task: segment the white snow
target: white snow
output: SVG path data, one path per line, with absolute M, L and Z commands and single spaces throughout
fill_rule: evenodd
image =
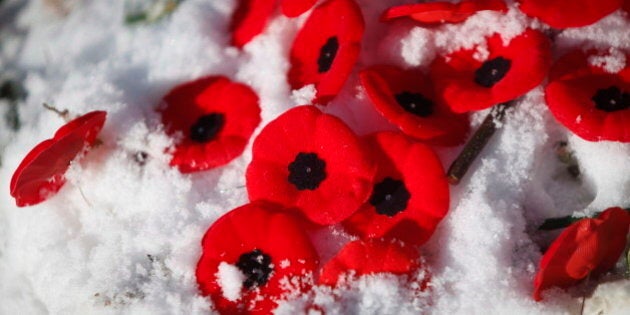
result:
M 218 267 L 217 277 L 219 286 L 220 286 L 224 296 L 227 300 L 232 301 L 237 301 L 241 296 L 242 285 L 246 277 L 240 270 L 239 268 L 233 265 L 223 262 L 221 262 Z

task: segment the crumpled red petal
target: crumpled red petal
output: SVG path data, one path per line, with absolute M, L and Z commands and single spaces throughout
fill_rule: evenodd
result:
M 186 173 L 206 170 L 226 164 L 241 154 L 244 150 L 253 132 L 260 122 L 260 111 L 258 98 L 254 91 L 244 84 L 233 82 L 222 76 L 209 76 L 179 85 L 169 92 L 163 99 L 163 104 L 158 110 L 162 115 L 162 121 L 166 128 L 167 134 L 177 138 L 176 144 L 170 164 L 177 167 L 181 172 Z M 214 135 L 210 135 L 202 140 L 194 140 L 195 136 L 191 132 L 191 128 L 199 124 L 201 117 L 213 117 L 208 115 L 215 115 L 215 123 L 208 122 L 205 128 L 216 128 Z
M 18 166 L 12 177 L 10 184 L 10 195 L 15 198 L 17 207 L 21 207 L 38 204 L 55 194 L 65 183 L 64 175 L 73 160 L 95 142 L 96 137 L 104 125 L 107 113 L 103 111 L 92 111 L 69 122 L 57 130 L 53 138 L 41 142 L 30 151 Z
M 405 70 L 392 66 L 373 66 L 360 72 L 360 80 L 368 96 L 376 108 L 388 121 L 397 126 L 406 134 L 415 138 L 427 141 L 432 144 L 448 146 L 462 144 L 469 130 L 469 123 L 467 115 L 453 113 L 450 108 L 435 98 L 432 85 L 426 76 L 418 70 Z
M 281 0 L 281 9 L 283 14 L 288 17 L 296 17 L 307 11 L 314 6 L 317 0 Z
M 438 96 L 455 112 L 460 113 L 484 109 L 494 105 L 512 100 L 526 93 L 541 83 L 546 76 L 551 63 L 551 52 L 549 39 L 541 32 L 530 29 L 512 39 L 508 45 L 504 45 L 500 35 L 496 34 L 487 39 L 489 55 L 483 62 L 474 58 L 478 48 L 457 51 L 447 56 L 439 57 L 431 64 L 431 76 Z M 494 61 L 509 61 L 506 73 L 496 82 L 483 85 L 476 81 L 476 74 L 482 73 L 486 78 L 497 69 L 488 68 L 484 73 L 483 66 L 490 66 Z
M 304 230 L 303 221 L 289 213 L 280 211 L 276 205 L 260 202 L 256 202 L 239 207 L 229 212 L 217 220 L 207 231 L 202 241 L 202 255 L 197 265 L 196 276 L 201 294 L 211 296 L 217 310 L 223 314 L 270 314 L 284 294 L 292 290 L 296 292 L 304 292 L 310 288 L 309 278 L 318 265 L 318 256 L 314 248 Z M 223 262 L 239 268 L 245 278 L 242 285 L 239 299 L 233 301 L 226 299 L 218 278 L 218 268 Z M 239 265 L 247 255 L 256 251 L 260 255 L 267 255 L 257 257 L 249 263 L 258 261 L 249 273 L 243 269 L 247 265 Z M 265 279 L 256 276 L 256 272 L 267 271 Z M 293 279 L 293 289 L 282 283 Z M 258 258 L 267 257 L 267 262 Z M 248 279 L 257 281 L 247 283 Z
M 242 47 L 263 31 L 267 23 L 275 8 L 277 0 L 238 0 L 237 7 L 232 16 L 230 27 L 230 30 L 232 34 L 232 45 L 240 48 Z
M 550 110 L 556 119 L 574 133 L 584 139 L 590 141 L 599 141 L 606 140 L 611 141 L 630 142 L 630 65 L 626 64 L 625 68 L 617 73 L 608 73 L 600 67 L 592 65 L 588 62 L 589 57 L 599 54 L 595 51 L 585 52 L 578 50 L 569 53 L 559 59 L 554 65 L 550 74 L 550 81 L 545 90 L 545 98 Z M 630 60 L 630 54 L 626 54 L 626 60 Z
M 422 267 L 419 258 L 419 252 L 415 247 L 402 245 L 398 242 L 385 240 L 375 240 L 365 241 L 357 240 L 349 243 L 344 246 L 339 253 L 324 265 L 319 276 L 318 283 L 323 285 L 336 286 L 339 281 L 349 276 L 358 276 L 382 273 L 387 273 L 399 275 L 410 274 Z
M 352 70 L 358 58 L 360 50 L 360 45 L 364 30 L 364 22 L 360 7 L 352 0 L 328 0 L 315 8 L 296 37 L 290 52 L 291 67 L 288 74 L 289 83 L 293 89 L 298 89 L 310 84 L 314 84 L 317 91 L 315 102 L 323 104 L 334 98 L 341 89 Z
M 615 265 L 626 245 L 626 239 L 630 223 L 630 214 L 621 208 L 615 207 L 606 210 L 594 219 L 588 218 L 575 222 L 564 230 L 551 245 L 540 261 L 540 267 L 534 281 L 534 299 L 538 301 L 542 300 L 541 291 L 554 286 L 565 288 L 578 282 L 590 274 L 596 275 L 609 270 Z
M 520 4 L 519 8 L 525 14 L 539 19 L 549 25 L 555 28 L 580 27 L 592 24 L 604 17 L 620 8 L 622 5 L 623 0 L 519 0 Z
M 286 112 L 268 124 L 254 141 L 252 161 L 248 167 L 246 174 L 246 183 L 250 200 L 267 200 L 289 207 L 295 207 L 314 223 L 324 225 L 337 223 L 345 219 L 358 209 L 367 199 L 372 188 L 376 167 L 373 161 L 364 150 L 355 134 L 338 118 L 323 113 L 314 106 L 299 106 Z
M 480 11 L 489 10 L 503 12 L 507 12 L 507 7 L 503 0 L 464 0 L 458 3 L 444 2 L 436 2 L 409 4 L 391 7 L 384 12 L 381 17 L 381 21 L 389 21 L 400 18 L 410 18 L 416 21 L 427 24 L 450 23 L 457 23 L 462 22 L 472 15 Z

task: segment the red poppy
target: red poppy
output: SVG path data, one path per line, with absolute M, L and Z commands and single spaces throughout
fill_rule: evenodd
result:
M 317 89 L 316 102 L 325 103 L 329 101 L 340 91 L 359 56 L 361 39 L 364 31 L 364 22 L 360 8 L 353 0 L 328 0 L 315 8 L 296 37 L 290 52 L 291 67 L 288 74 L 289 83 L 294 90 L 313 83 Z
M 558 121 L 579 136 L 586 140 L 593 141 L 607 140 L 611 141 L 630 142 L 630 66 L 627 62 L 625 67 L 616 73 L 608 73 L 601 67 L 590 64 L 588 58 L 596 55 L 595 50 L 585 53 L 581 51 L 574 51 L 564 56 L 555 63 L 550 75 L 550 82 L 545 89 L 545 98 L 550 110 Z M 626 60 L 630 60 L 630 54 L 626 54 Z
M 202 241 L 203 253 L 197 265 L 196 276 L 199 287 L 203 295 L 209 295 L 214 302 L 217 310 L 224 314 L 270 314 L 284 294 L 292 290 L 304 291 L 309 288 L 309 278 L 318 265 L 318 256 L 303 228 L 301 221 L 289 213 L 277 211 L 277 206 L 268 203 L 256 202 L 239 207 L 229 212 L 217 220 L 207 231 Z M 288 280 L 294 285 L 293 289 L 287 286 Z
M 623 0 L 519 0 L 520 4 L 519 8 L 524 13 L 532 17 L 538 18 L 547 24 L 555 28 L 581 27 L 592 24 L 604 17 L 620 8 L 622 5 Z
M 480 11 L 489 10 L 503 12 L 507 12 L 507 7 L 502 0 L 464 0 L 458 3 L 444 2 L 437 2 L 410 4 L 396 6 L 388 9 L 381 15 L 381 21 L 388 21 L 400 18 L 410 18 L 419 22 L 428 24 L 449 23 L 457 23 L 462 22 L 472 15 Z
M 268 20 L 274 11 L 277 0 L 239 0 L 235 12 L 233 13 L 230 26 L 230 30 L 232 34 L 232 45 L 241 48 L 252 39 L 263 31 L 266 25 Z
M 21 162 L 12 177 L 10 184 L 10 192 L 16 201 L 16 205 L 20 207 L 38 204 L 55 194 L 65 183 L 64 175 L 73 160 L 95 142 L 96 137 L 104 125 L 107 113 L 103 111 L 92 111 L 69 122 L 57 130 L 53 138 L 43 141 L 33 148 Z
M 378 111 L 392 123 L 396 125 L 406 134 L 422 140 L 427 140 L 434 144 L 443 145 L 455 145 L 463 143 L 469 129 L 469 124 L 467 115 L 455 114 L 446 106 L 435 98 L 431 84 L 426 76 L 419 71 L 405 70 L 392 66 L 374 66 L 360 72 L 360 80 L 368 96 Z
M 373 154 L 378 164 L 378 169 L 371 195 L 368 201 L 347 220 L 343 222 L 344 227 L 351 233 L 359 236 L 364 239 L 385 237 L 393 238 L 416 245 L 426 242 L 433 233 L 437 225 L 446 214 L 449 207 L 449 188 L 443 168 L 437 156 L 428 146 L 411 140 L 401 134 L 393 132 L 379 132 L 366 137 L 367 146 Z
M 186 173 L 205 170 L 226 164 L 242 153 L 253 132 L 260 122 L 260 110 L 257 96 L 248 86 L 234 82 L 222 76 L 209 76 L 179 85 L 169 92 L 163 99 L 164 103 L 159 110 L 162 115 L 162 121 L 169 135 L 176 136 L 177 141 L 171 162 L 171 166 L 177 166 L 181 172 Z
M 300 15 L 308 10 L 315 5 L 317 0 L 281 0 L 281 9 L 283 14 L 288 17 L 295 17 Z
M 252 162 L 248 167 L 246 175 L 247 187 L 250 200 L 267 200 L 298 209 L 311 221 L 323 225 L 337 223 L 345 219 L 358 209 L 368 198 L 372 187 L 376 166 L 363 149 L 354 133 L 338 118 L 323 113 L 314 106 L 300 106 L 287 111 L 265 127 L 254 142 Z
M 452 110 L 459 113 L 484 109 L 494 105 L 512 100 L 524 94 L 540 84 L 547 74 L 551 61 L 550 43 L 547 37 L 539 31 L 529 29 L 512 39 L 508 45 L 504 45 L 500 35 L 496 34 L 487 39 L 488 57 L 483 61 L 475 59 L 477 48 L 460 50 L 449 55 L 437 58 L 431 65 L 431 74 L 437 93 Z
M 363 241 L 357 240 L 346 244 L 337 255 L 330 260 L 322 269 L 319 277 L 318 282 L 325 285 L 334 286 L 345 276 L 359 276 L 380 273 L 388 273 L 400 275 L 406 274 L 410 274 L 420 268 L 419 253 L 415 247 L 407 246 L 395 241 L 377 240 Z
M 597 275 L 612 269 L 626 246 L 626 239 L 630 223 L 630 213 L 620 208 L 616 207 L 607 209 L 594 219 L 588 218 L 576 222 L 565 229 L 551 245 L 540 261 L 540 267 L 534 281 L 534 299 L 538 301 L 542 300 L 541 293 L 544 289 L 555 286 L 566 288 L 578 282 L 590 274 Z

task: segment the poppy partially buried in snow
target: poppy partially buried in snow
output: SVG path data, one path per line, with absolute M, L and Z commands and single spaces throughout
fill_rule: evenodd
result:
M 361 208 L 348 219 L 342 223 L 349 233 L 357 235 L 364 239 L 385 237 L 397 239 L 415 245 L 425 243 L 433 233 L 437 225 L 446 214 L 449 207 L 449 188 L 443 168 L 436 154 L 426 145 L 414 141 L 399 133 L 391 132 L 379 132 L 365 138 L 367 146 L 377 162 L 378 168 L 370 198 Z
M 196 276 L 202 294 L 211 296 L 217 310 L 223 314 L 270 314 L 284 294 L 303 291 L 309 288 L 312 272 L 318 267 L 318 255 L 305 232 L 300 219 L 291 214 L 279 211 L 276 205 L 260 202 L 256 202 L 239 207 L 229 212 L 217 220 L 207 231 L 202 241 L 202 255 L 197 265 Z
M 241 154 L 253 132 L 260 122 L 260 110 L 257 95 L 246 85 L 234 82 L 222 76 L 209 76 L 179 85 L 169 92 L 163 99 L 163 103 L 158 110 L 162 115 L 162 120 L 168 134 L 176 138 L 176 143 L 170 164 L 177 167 L 181 172 L 186 173 L 205 170 L 226 164 Z
M 465 0 L 455 3 L 442 1 L 423 3 L 399 5 L 387 9 L 381 16 L 381 21 L 389 21 L 401 18 L 410 18 L 416 21 L 427 24 L 450 23 L 457 23 L 462 22 L 472 15 L 478 12 L 487 10 L 503 12 L 507 12 L 507 7 L 503 0 Z
M 310 84 L 314 84 L 317 91 L 315 103 L 325 103 L 331 100 L 341 90 L 359 55 L 360 45 L 364 30 L 364 22 L 361 10 L 353 0 L 328 0 L 315 8 L 296 37 L 290 52 L 291 67 L 288 74 L 289 83 L 293 89 L 298 89 Z
M 397 126 L 406 134 L 418 139 L 426 140 L 433 144 L 444 145 L 457 145 L 463 142 L 469 130 L 469 124 L 467 115 L 453 113 L 450 108 L 435 98 L 432 85 L 422 72 L 414 70 L 405 70 L 392 66 L 374 66 L 360 72 L 360 80 L 369 98 L 377 109 L 384 117 Z
M 336 286 L 338 282 L 346 280 L 352 277 L 382 273 L 387 273 L 399 275 L 409 275 L 421 268 L 419 252 L 414 246 L 407 246 L 394 241 L 380 240 L 373 240 L 365 241 L 357 240 L 349 243 L 344 246 L 337 255 L 325 264 L 321 271 L 317 283 L 332 286 Z M 427 284 L 423 282 L 423 287 Z
M 596 218 L 585 218 L 574 223 L 565 229 L 550 246 L 543 256 L 540 262 L 540 267 L 534 281 L 534 298 L 538 301 L 542 299 L 541 292 L 547 288 L 555 286 L 565 288 L 577 283 L 589 275 L 596 275 L 607 271 L 614 267 L 621 254 L 625 249 L 630 222 L 630 215 L 626 210 L 616 207 L 607 209 Z
M 246 184 L 250 200 L 266 200 L 299 210 L 312 222 L 323 225 L 338 223 L 352 214 L 368 199 L 376 169 L 375 165 L 364 150 L 355 134 L 339 118 L 323 113 L 314 106 L 300 106 L 286 112 L 268 124 L 254 141 L 252 160 L 246 171 Z
M 47 199 L 56 193 L 65 183 L 64 175 L 73 160 L 95 142 L 97 136 L 105 122 L 107 113 L 103 111 L 92 111 L 69 122 L 57 130 L 53 138 L 41 142 L 30 151 L 18 166 L 11 179 L 10 186 L 11 196 L 15 198 L 17 206 L 22 207 L 37 204 Z
M 479 59 L 478 47 L 471 49 L 463 49 L 435 59 L 431 66 L 431 74 L 436 90 L 437 95 L 455 112 L 466 112 L 484 109 L 494 105 L 512 100 L 524 94 L 540 84 L 547 74 L 551 61 L 550 43 L 547 37 L 539 31 L 529 29 L 515 37 L 506 45 L 499 34 L 492 35 L 486 40 L 488 54 L 485 58 Z
M 579 50 L 567 54 L 559 59 L 552 69 L 549 83 L 545 89 L 545 98 L 550 110 L 556 119 L 574 133 L 586 140 L 593 141 L 607 140 L 611 141 L 630 142 L 630 64 L 630 54 L 625 55 L 625 66 L 614 73 L 608 72 L 600 66 L 591 64 L 589 58 L 598 56 L 597 51 L 584 52 Z
M 549 25 L 556 28 L 580 27 L 592 24 L 620 8 L 624 0 L 518 0 L 520 3 L 519 7 L 522 12 L 529 16 L 537 18 Z

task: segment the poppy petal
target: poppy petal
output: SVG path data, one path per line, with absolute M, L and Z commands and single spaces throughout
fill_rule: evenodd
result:
M 623 0 L 519 0 L 520 4 L 519 8 L 525 14 L 539 19 L 551 26 L 555 28 L 580 27 L 592 24 L 604 17 L 620 8 L 622 5 Z
M 157 110 L 162 113 L 162 121 L 166 128 L 166 133 L 174 137 L 179 135 L 170 165 L 177 167 L 183 173 L 202 171 L 226 164 L 241 154 L 244 150 L 253 132 L 260 122 L 260 112 L 258 96 L 246 85 L 231 81 L 227 78 L 220 76 L 209 76 L 179 85 L 169 92 L 163 99 L 164 105 Z
M 293 89 L 298 89 L 310 84 L 314 84 L 317 91 L 315 103 L 325 103 L 331 100 L 341 89 L 352 70 L 360 52 L 360 45 L 364 30 L 364 22 L 361 10 L 353 0 L 328 0 L 315 8 L 296 37 L 290 52 L 291 67 L 288 74 L 289 83 Z
M 338 118 L 323 113 L 314 106 L 299 106 L 284 113 L 265 127 L 254 141 L 252 161 L 248 167 L 246 174 L 247 188 L 250 200 L 267 200 L 289 207 L 295 207 L 313 222 L 324 225 L 338 223 L 356 211 L 368 198 L 376 168 L 373 162 L 366 153 L 355 134 Z
M 282 0 L 281 5 L 281 9 L 283 14 L 288 17 L 296 17 L 307 11 L 314 6 L 317 0 Z
M 432 86 L 428 79 L 420 71 L 406 70 L 391 66 L 374 66 L 360 72 L 360 80 L 368 96 L 377 110 L 388 120 L 399 127 L 405 134 L 421 140 L 426 140 L 433 144 L 450 146 L 459 144 L 463 142 L 469 130 L 469 123 L 467 115 L 455 114 L 445 105 L 435 98 Z
M 73 160 L 89 146 L 95 142 L 96 137 L 104 125 L 106 118 L 106 111 L 93 111 L 69 122 L 57 130 L 53 138 L 41 142 L 31 150 L 18 166 L 12 177 L 10 184 L 10 192 L 16 201 L 16 205 L 20 207 L 38 204 L 56 193 L 65 183 L 64 175 Z
M 427 24 L 450 23 L 457 23 L 462 22 L 472 15 L 480 11 L 489 10 L 503 12 L 507 12 L 507 7 L 503 0 L 464 0 L 456 4 L 448 2 L 436 2 L 412 4 L 402 5 L 389 8 L 381 15 L 381 21 L 389 21 L 400 18 L 407 17 L 419 22 Z
M 488 108 L 494 105 L 512 100 L 526 93 L 541 83 L 546 76 L 551 63 L 551 52 L 549 39 L 541 32 L 529 29 L 511 40 L 508 45 L 504 45 L 500 35 L 496 34 L 487 39 L 489 55 L 485 61 L 480 61 L 475 58 L 476 48 L 457 51 L 447 56 L 439 57 L 431 64 L 431 76 L 435 85 L 437 95 L 455 112 L 460 113 Z
M 268 20 L 272 14 L 275 8 L 276 0 L 239 0 L 235 11 L 233 14 L 230 26 L 230 30 L 232 33 L 232 45 L 241 48 L 264 30 Z

